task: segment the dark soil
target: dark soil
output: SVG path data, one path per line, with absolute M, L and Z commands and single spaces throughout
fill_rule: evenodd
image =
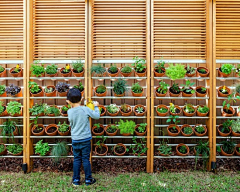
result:
M 61 73 L 66 74 L 70 72 L 71 71 L 67 72 L 66 72 L 62 70 Z
M 138 73 L 143 73 L 147 70 L 145 69 L 144 68 L 142 72 L 136 71 Z
M 139 128 L 134 129 L 139 133 L 140 133 L 138 129 Z M 145 127 L 145 129 L 144 132 L 146 129 Z
M 115 73 L 111 72 L 108 68 L 108 72 L 111 74 L 115 74 L 119 71 L 113 72 Z
M 171 88 L 173 87 L 170 87 L 170 91 L 174 94 L 179 94 L 180 92 L 181 91 L 176 92 Z
M 48 133 L 52 133 L 56 131 L 58 129 L 55 127 L 50 127 L 47 131 Z
M 105 111 L 105 109 L 102 109 L 101 113 L 102 115 Z
M 103 154 L 108 150 L 104 147 L 100 148 L 98 146 L 97 151 L 97 153 L 99 154 Z
M 189 92 L 185 92 L 188 90 L 191 90 L 192 92 L 192 89 L 188 89 L 183 91 L 186 95 L 187 94 L 191 95 L 193 93 Z
M 41 88 L 38 92 L 31 93 L 33 94 L 37 94 L 43 91 L 42 90 Z
M 19 73 L 21 71 L 17 72 L 13 71 L 10 73 Z
M 172 133 L 178 133 L 178 130 L 176 129 L 171 128 L 168 130 Z
M 196 90 L 199 94 L 200 93 L 205 94 L 206 92 L 207 91 L 202 91 L 202 89 L 200 88 Z
M 73 69 L 73 72 L 76 73 L 81 73 L 83 70 L 79 72 Z
M 187 152 L 186 148 L 185 150 L 185 153 L 180 152 L 180 151 L 183 147 L 181 145 L 179 148 L 178 146 L 178 151 L 183 154 L 186 154 Z
M 100 133 L 104 130 L 101 126 L 99 129 L 95 128 L 94 131 L 96 133 Z
M 229 109 L 230 110 L 224 109 L 223 110 L 224 112 L 228 114 L 233 114 L 233 112 Z
M 178 113 L 180 113 L 180 110 L 177 108 L 175 108 L 175 114 Z
M 222 124 L 219 128 L 219 130 L 223 133 L 229 133 L 230 129 L 228 132 L 225 128 L 223 132 L 223 128 Z
M 198 69 L 198 72 L 202 74 L 206 74 L 207 73 L 206 69 L 204 72 L 200 72 Z
M 123 146 L 119 146 L 115 148 L 115 151 L 120 154 L 124 153 L 125 152 L 125 148 Z
M 34 129 L 33 132 L 35 133 L 39 133 L 44 129 L 42 127 L 38 127 L 38 129 Z
M 67 114 L 67 111 L 62 110 L 61 113 L 63 114 Z
M 7 109 L 5 108 L 7 107 L 3 106 L 4 108 L 2 113 Z

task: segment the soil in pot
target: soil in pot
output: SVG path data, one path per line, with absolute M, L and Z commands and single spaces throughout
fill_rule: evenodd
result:
M 173 113 L 177 114 L 180 113 L 180 110 L 177 108 L 175 108 L 175 112 Z
M 65 115 L 67 114 L 67 111 L 61 110 L 61 113 Z
M 234 114 L 233 113 L 233 111 L 229 110 L 226 109 L 226 108 L 222 110 L 224 111 L 224 112 L 230 115 Z
M 197 92 L 202 94 L 206 94 L 206 91 L 204 91 L 200 88 L 196 89 Z
M 53 133 L 58 129 L 55 127 L 51 127 L 46 131 L 49 133 Z
M 125 148 L 123 146 L 119 145 L 118 144 L 116 148 L 115 146 L 115 151 L 119 154 L 123 154 L 125 152 Z
M 172 133 L 178 133 L 178 131 L 175 127 L 175 130 L 172 126 L 170 129 L 169 127 L 169 131 Z
M 169 89 L 171 93 L 176 94 L 180 94 L 181 91 L 176 91 L 172 89 L 172 87 L 169 88 L 171 89 Z
M 230 128 L 229 130 L 225 129 L 224 129 L 223 125 L 220 125 L 218 128 L 220 132 L 225 133 L 223 134 L 227 134 L 231 132 Z
M 35 133 L 39 133 L 43 131 L 43 127 L 39 127 L 37 128 L 36 128 L 32 131 Z
M 94 132 L 97 133 L 102 133 L 104 129 L 101 127 L 100 128 L 96 129 L 98 128 L 94 128 Z
M 107 152 L 107 149 L 103 146 L 100 148 L 99 146 L 96 150 L 98 154 L 103 154 Z

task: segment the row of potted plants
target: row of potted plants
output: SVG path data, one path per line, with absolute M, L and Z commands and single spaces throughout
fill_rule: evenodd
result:
M 237 137 L 239 137 L 240 135 L 240 121 L 239 119 L 235 120 L 231 120 L 227 119 L 227 120 L 222 123 L 223 124 L 218 125 L 217 130 L 220 136 L 226 137 L 231 135 Z
M 240 144 L 235 145 L 237 144 L 230 138 L 227 138 L 227 139 L 219 143 L 220 144 L 222 145 L 217 145 L 217 153 L 218 151 L 221 155 L 226 156 L 233 156 L 235 154 L 238 156 L 240 156 Z
M 22 104 L 16 101 L 11 101 L 6 105 L 8 106 L 4 105 L 3 101 L 0 101 L 0 117 L 6 116 L 11 115 L 9 116 L 15 117 L 22 116 L 23 112 L 23 109 Z
M 22 97 L 22 90 L 20 86 L 17 86 L 13 84 L 10 84 L 10 85 L 6 87 L 5 85 L 0 85 L 0 97 L 5 97 L 9 96 L 14 97 Z
M 0 143 L 0 156 L 10 154 L 8 155 L 17 156 L 21 156 L 23 153 L 23 146 L 20 144 L 15 144 L 6 146 L 4 143 Z
M 233 70 L 235 70 L 236 73 L 235 74 L 236 77 L 240 77 L 240 65 L 239 63 L 235 69 L 233 64 L 224 64 L 219 68 L 218 69 L 218 75 L 219 77 L 223 77 L 225 78 L 230 76 Z
M 10 75 L 13 77 L 23 77 L 23 69 L 21 68 L 19 64 L 16 65 L 16 66 L 10 69 Z M 0 77 L 7 77 L 7 71 L 5 67 L 4 69 L 4 67 L 0 65 Z

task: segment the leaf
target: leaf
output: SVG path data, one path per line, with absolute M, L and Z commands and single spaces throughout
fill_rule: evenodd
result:
M 167 119 L 167 121 L 165 122 L 170 123 L 171 121 L 171 119 Z

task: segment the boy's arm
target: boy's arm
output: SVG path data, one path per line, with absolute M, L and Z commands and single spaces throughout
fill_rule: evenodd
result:
M 100 112 L 98 107 L 96 106 L 95 105 L 94 110 L 89 109 L 91 108 L 86 107 L 87 112 L 88 116 L 89 116 L 94 119 L 99 119 L 100 117 Z

